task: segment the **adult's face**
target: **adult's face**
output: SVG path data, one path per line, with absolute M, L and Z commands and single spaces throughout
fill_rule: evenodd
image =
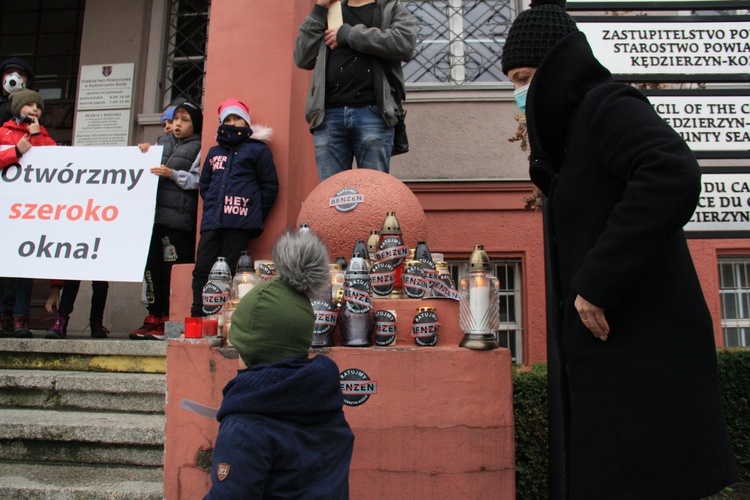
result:
M 530 67 L 521 67 L 512 69 L 508 72 L 508 76 L 510 80 L 514 85 L 516 89 L 518 89 L 530 84 L 532 78 L 536 71 L 536 68 Z

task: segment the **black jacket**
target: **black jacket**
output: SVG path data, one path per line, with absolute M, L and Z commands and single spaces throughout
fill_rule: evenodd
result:
M 173 170 L 171 178 L 159 177 L 156 206 L 155 224 L 186 232 L 194 232 L 197 220 L 198 194 L 199 158 L 201 142 L 201 135 L 197 133 L 182 139 L 177 139 L 171 134 L 158 137 L 157 144 L 163 146 L 162 163 Z
M 613 83 L 610 73 L 595 59 L 583 33 L 576 33 L 560 41 L 540 64 L 530 86 L 527 107 L 532 180 L 546 194 L 544 229 L 547 265 L 550 380 L 552 484 L 562 485 L 562 472 L 568 467 L 568 496 L 573 499 L 684 499 L 704 497 L 737 480 L 737 467 L 731 451 L 720 400 L 712 323 L 682 229 L 696 208 L 701 186 L 699 165 L 683 140 L 656 114 L 646 97 L 630 86 Z M 577 294 L 604 310 L 611 331 L 606 343 L 595 338 L 583 325 L 573 304 Z M 552 497 L 563 495 L 558 487 Z

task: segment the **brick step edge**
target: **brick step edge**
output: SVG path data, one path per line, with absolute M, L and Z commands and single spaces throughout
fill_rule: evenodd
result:
M 0 407 L 32 407 L 52 409 L 79 409 L 126 412 L 163 413 L 165 405 L 166 376 L 162 374 L 118 373 L 104 373 L 69 371 L 23 370 L 1 370 L 0 375 Z
M 153 414 L 136 414 L 108 412 L 92 412 L 45 410 L 41 409 L 16 409 L 0 408 L 0 439 L 5 440 L 15 439 L 103 443 L 121 445 L 164 445 L 165 415 Z
M 58 463 L 63 464 L 89 464 L 154 467 L 162 467 L 164 463 L 164 447 L 160 445 L 115 445 L 108 443 L 99 443 L 13 439 L 11 440 L 0 440 L 0 462 Z
M 49 464 L 0 463 L 0 498 L 46 499 L 65 500 L 69 499 L 84 500 L 102 500 L 116 498 L 126 500 L 161 500 L 163 496 L 163 471 L 157 468 L 129 467 L 78 466 Z

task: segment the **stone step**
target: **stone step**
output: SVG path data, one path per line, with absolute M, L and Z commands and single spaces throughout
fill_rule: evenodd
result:
M 115 499 L 132 500 L 163 500 L 163 473 L 161 469 L 130 467 L 79 466 L 49 464 L 0 463 L 0 498 L 12 498 L 34 500 L 107 500 Z
M 141 414 L 106 412 L 93 412 L 0 408 L 0 460 L 33 462 L 42 461 L 160 466 L 163 462 L 165 416 L 161 414 Z
M 155 373 L 166 373 L 166 342 L 103 339 L 59 340 L 0 338 L 0 368 L 7 369 L 70 370 L 77 371 Z
M 166 374 L 89 372 L 49 370 L 0 370 L 0 407 L 34 407 L 52 409 L 78 409 L 120 412 L 164 413 L 165 404 Z

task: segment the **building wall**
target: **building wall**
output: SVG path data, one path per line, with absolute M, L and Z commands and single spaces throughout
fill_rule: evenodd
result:
M 478 91 L 460 90 L 441 95 L 435 92 L 413 91 L 407 93 L 406 109 L 407 113 L 406 122 L 411 152 L 392 158 L 391 173 L 402 180 L 476 180 L 499 179 L 528 180 L 528 153 L 522 151 L 519 143 L 507 141 L 516 134 L 518 123 L 514 118 L 517 109 L 510 90 Z
M 422 203 L 428 220 L 428 245 L 450 258 L 468 258 L 474 243 L 483 243 L 492 258 L 520 258 L 523 266 L 523 362 L 536 362 L 545 360 L 543 269 L 540 214 L 523 210 L 523 198 L 532 193 L 527 173 L 527 153 L 507 139 L 515 135 L 518 125 L 514 117 L 517 112 L 510 89 L 409 90 L 406 103 L 410 153 L 393 158 L 391 173 L 408 184 Z M 313 6 L 313 0 L 278 0 L 270 3 L 247 0 L 220 0 L 212 5 L 209 39 L 205 103 L 204 150 L 213 145 L 217 106 L 227 97 L 237 97 L 248 103 L 253 121 L 273 127 L 274 137 L 270 144 L 279 173 L 281 188 L 279 198 L 268 222 L 265 234 L 249 246 L 254 258 L 268 258 L 270 244 L 282 229 L 294 226 L 302 202 L 318 183 L 311 135 L 304 119 L 304 107 L 310 74 L 293 66 L 292 53 L 298 27 Z M 157 86 L 164 40 L 164 0 L 99 0 L 87 2 L 80 64 L 135 62 L 132 144 L 153 141 L 159 133 Z M 728 253 L 750 255 L 748 240 L 690 240 L 690 245 L 714 320 L 717 342 L 721 342 L 717 265 L 717 256 Z M 112 283 L 105 322 L 113 331 L 130 331 L 145 314 L 138 283 Z M 90 286 L 83 284 L 71 327 L 83 327 L 87 323 Z

